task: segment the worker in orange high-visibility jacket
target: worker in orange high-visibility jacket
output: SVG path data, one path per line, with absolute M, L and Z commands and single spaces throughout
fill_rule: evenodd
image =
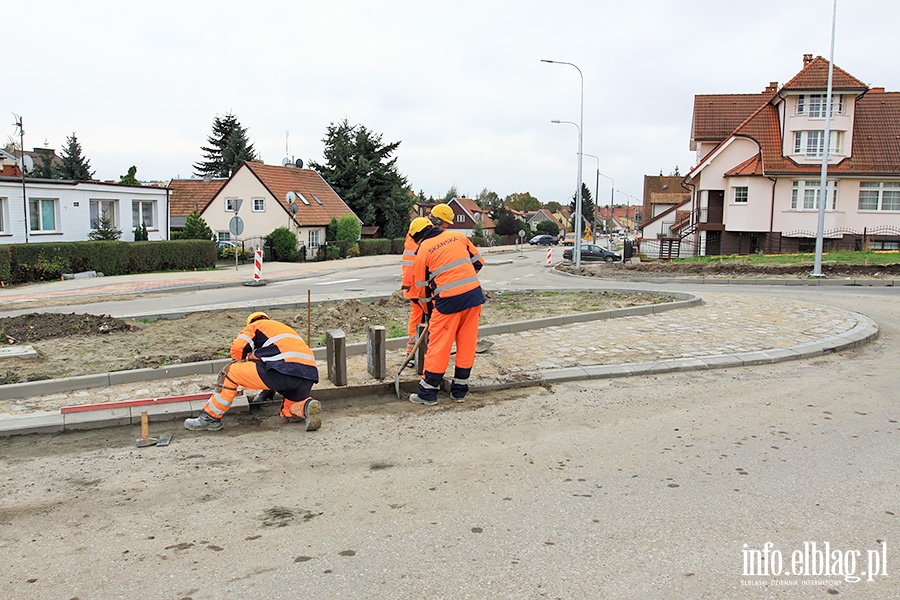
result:
M 401 288 L 406 299 L 410 300 L 410 314 L 408 318 L 408 335 L 406 352 L 408 356 L 415 344 L 417 325 L 425 321 L 425 311 L 422 304 L 418 300 L 414 287 L 413 263 L 418 244 L 408 232 L 404 244 L 404 250 L 401 265 L 402 276 L 401 283 Z M 410 229 L 416 221 L 420 227 L 430 223 L 427 217 L 418 217 L 411 222 Z
M 462 233 L 440 229 L 429 224 L 418 229 L 411 224 L 410 233 L 419 244 L 413 267 L 416 293 L 420 301 L 431 307 L 428 344 L 418 391 L 410 396 L 410 402 L 431 405 L 437 404 L 437 394 L 449 363 L 452 347 L 456 345 L 455 368 L 450 391 L 451 400 L 463 402 L 469 389 L 468 382 L 474 363 L 481 307 L 485 300 L 477 274 L 485 263 L 476 247 Z
M 231 343 L 230 352 L 233 362 L 222 369 L 213 393 L 198 417 L 185 419 L 185 427 L 190 430 L 218 430 L 222 428 L 221 419 L 230 408 L 239 388 L 261 390 L 273 397 L 276 391 L 283 396 L 281 415 L 288 421 L 305 420 L 307 431 L 317 430 L 321 425 L 321 406 L 318 400 L 310 397 L 312 386 L 320 380 L 313 352 L 297 332 L 287 325 L 269 318 L 264 312 L 253 312 L 247 319 L 246 326 Z

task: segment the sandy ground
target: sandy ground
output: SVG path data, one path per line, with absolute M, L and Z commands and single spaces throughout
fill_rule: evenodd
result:
M 360 406 L 327 405 L 324 428 L 314 434 L 282 423 L 274 414 L 244 414 L 219 433 L 189 433 L 172 424 L 175 439 L 168 448 L 134 448 L 137 427 L 0 440 L 0 549 L 5 557 L 0 596 L 7 598 L 748 598 L 897 597 L 895 554 L 900 532 L 900 449 L 895 377 L 883 367 L 895 330 L 872 346 L 801 363 L 561 385 L 554 388 L 473 395 L 466 404 L 423 407 L 382 399 Z M 888 543 L 888 576 L 852 584 L 840 577 L 750 577 L 742 575 L 743 544 L 759 549 L 768 540 L 787 553 L 809 540 L 864 552 Z

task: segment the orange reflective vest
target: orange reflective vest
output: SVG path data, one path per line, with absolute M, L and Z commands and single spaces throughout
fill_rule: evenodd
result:
M 436 234 L 428 235 L 421 241 L 414 262 L 414 273 L 416 297 L 426 301 L 448 298 L 460 295 L 481 287 L 474 264 L 479 264 L 479 269 L 484 265 L 484 261 L 477 249 L 467 237 L 458 232 L 444 230 Z
M 265 369 L 277 371 L 286 375 L 298 377 L 318 382 L 319 376 L 314 354 L 308 345 L 294 329 L 277 321 L 266 319 L 260 319 L 245 327 L 231 343 L 230 353 L 233 360 L 242 360 L 247 357 L 253 360 L 261 361 Z
M 404 292 L 404 298 L 411 299 L 417 298 L 414 288 L 415 284 L 413 272 L 414 259 L 418 245 L 408 233 L 404 242 L 404 250 L 401 262 L 402 277 L 401 281 L 401 285 Z

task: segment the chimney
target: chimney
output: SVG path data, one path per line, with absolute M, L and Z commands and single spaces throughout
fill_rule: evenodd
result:
M 777 91 L 778 87 L 778 81 L 774 81 L 769 83 L 767 87 L 765 88 L 764 92 L 768 93 L 769 92 L 773 92 Z
M 804 54 L 803 57 L 803 66 L 806 67 L 813 59 L 813 55 L 811 54 Z

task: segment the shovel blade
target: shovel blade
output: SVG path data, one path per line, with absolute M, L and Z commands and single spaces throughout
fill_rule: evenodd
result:
M 156 445 L 159 446 L 168 446 L 172 439 L 173 435 L 170 433 L 165 433 L 160 436 Z
M 153 446 L 157 445 L 159 439 L 155 438 L 140 438 L 135 441 L 136 447 L 140 448 L 144 447 Z

